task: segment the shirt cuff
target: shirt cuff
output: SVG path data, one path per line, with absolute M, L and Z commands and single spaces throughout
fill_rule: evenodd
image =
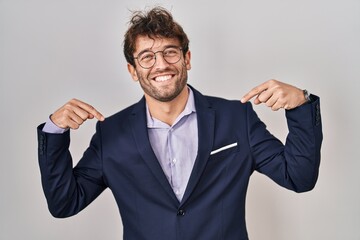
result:
M 55 134 L 61 134 L 69 130 L 68 128 L 64 129 L 65 128 L 61 128 L 56 125 L 51 121 L 50 117 L 49 117 L 44 126 L 42 130 L 43 132 Z

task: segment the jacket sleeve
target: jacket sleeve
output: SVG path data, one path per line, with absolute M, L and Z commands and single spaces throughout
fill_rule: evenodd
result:
M 48 205 L 50 213 L 55 217 L 63 218 L 75 215 L 89 204 L 107 187 L 103 180 L 101 156 L 101 148 L 99 127 L 97 125 L 97 131 L 92 139 L 89 147 L 86 151 L 76 167 L 73 168 L 72 158 L 69 151 L 70 139 L 70 131 L 60 134 L 45 133 L 42 130 L 44 123 L 37 127 L 38 139 L 38 157 L 41 175 L 43 189 Z
M 320 110 L 320 99 L 316 96 L 312 95 L 313 101 L 291 110 L 286 110 L 286 115 L 289 132 L 288 133 L 285 144 L 282 143 L 268 132 L 264 123 L 261 122 L 251 107 L 248 108 L 248 134 L 250 146 L 254 161 L 254 169 L 266 175 L 280 185 L 296 192 L 304 192 L 313 189 L 316 183 L 318 176 L 320 161 L 320 152 L 323 135 L 322 134 L 322 128 Z

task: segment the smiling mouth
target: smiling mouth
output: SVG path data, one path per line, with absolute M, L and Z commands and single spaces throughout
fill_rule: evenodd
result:
M 168 80 L 172 78 L 172 75 L 161 75 L 163 76 L 158 76 L 153 79 L 157 82 L 163 82 Z

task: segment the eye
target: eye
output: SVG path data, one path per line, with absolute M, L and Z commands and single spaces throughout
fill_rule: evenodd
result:
M 150 61 L 153 59 L 154 59 L 154 53 L 148 52 L 146 52 L 142 54 L 141 55 L 139 59 L 141 61 L 145 61 L 143 62 Z
M 173 56 L 176 56 L 179 52 L 177 48 L 168 48 L 164 50 L 164 55 L 167 56 L 171 56 L 169 57 Z

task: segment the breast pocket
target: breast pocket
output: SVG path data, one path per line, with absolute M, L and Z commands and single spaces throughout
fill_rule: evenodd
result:
M 210 155 L 210 159 L 208 160 L 217 159 L 221 159 L 225 158 L 225 157 L 230 155 L 239 151 L 239 146 L 237 142 L 235 142 L 225 145 L 222 146 L 211 151 Z

